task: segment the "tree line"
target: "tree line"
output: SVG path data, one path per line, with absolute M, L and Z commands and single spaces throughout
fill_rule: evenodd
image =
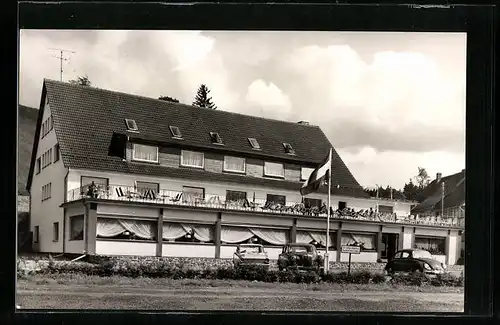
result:
M 212 97 L 209 95 L 211 91 L 205 84 L 201 84 L 198 88 L 192 105 L 202 108 L 213 109 L 217 109 L 217 107 L 214 103 Z M 77 85 L 92 87 L 92 83 L 89 79 L 87 75 L 83 76 L 79 76 L 74 79 L 69 81 L 70 84 Z M 161 96 L 157 99 L 170 102 L 179 103 L 180 101 L 174 97 L 166 96 Z
M 404 185 L 403 189 L 395 189 L 389 186 L 385 187 L 378 185 L 374 188 L 365 188 L 366 193 L 373 197 L 411 200 L 421 202 L 425 199 L 425 191 L 430 182 L 430 178 L 425 168 L 419 166 L 417 175 L 409 179 L 409 181 Z

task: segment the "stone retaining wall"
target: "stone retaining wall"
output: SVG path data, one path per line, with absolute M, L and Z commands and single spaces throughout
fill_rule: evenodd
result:
M 160 260 L 169 262 L 173 265 L 181 266 L 189 268 L 207 268 L 232 267 L 232 259 L 199 258 L 173 257 L 158 257 L 126 256 L 115 256 L 111 257 L 105 256 L 89 256 L 87 261 L 93 263 L 98 263 L 105 260 L 116 260 L 152 261 L 151 262 Z M 385 266 L 385 263 L 353 263 L 351 265 L 351 269 L 358 270 L 383 270 Z M 348 269 L 348 262 L 330 262 L 330 269 Z M 450 271 L 461 271 L 464 269 L 463 265 L 453 265 L 448 267 Z M 270 264 L 271 268 L 277 268 L 277 261 L 271 261 Z

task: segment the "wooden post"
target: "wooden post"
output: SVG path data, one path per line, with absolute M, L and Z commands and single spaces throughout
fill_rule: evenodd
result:
M 157 222 L 157 244 L 156 255 L 157 257 L 161 257 L 162 255 L 163 241 L 163 208 L 160 208 L 159 210 L 159 214 Z
M 220 258 L 221 250 L 221 224 L 222 214 L 220 211 L 217 216 L 217 220 L 215 224 L 214 242 L 215 246 L 215 258 L 218 259 Z
M 336 244 L 337 254 L 336 258 L 336 262 L 341 262 L 341 248 L 342 230 L 342 222 L 339 222 L 339 227 L 337 231 Z
M 294 218 L 293 220 L 293 224 L 290 233 L 290 243 L 296 243 L 297 224 L 297 218 Z
M 349 257 L 348 268 L 348 276 L 350 276 L 351 262 L 351 255 L 353 254 L 349 253 Z
M 384 226 L 380 225 L 379 231 L 377 234 L 377 255 L 378 255 L 377 259 L 381 259 L 382 247 L 382 242 L 383 232 L 382 234 L 383 227 Z M 385 247 L 386 252 L 387 251 L 387 247 Z M 387 243 L 386 244 L 387 246 Z

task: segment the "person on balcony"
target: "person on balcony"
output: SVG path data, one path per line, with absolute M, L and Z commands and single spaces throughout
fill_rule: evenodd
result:
M 97 190 L 97 186 L 95 184 L 93 180 L 89 187 L 88 186 L 87 196 L 88 196 L 92 198 L 97 198 L 98 196 Z

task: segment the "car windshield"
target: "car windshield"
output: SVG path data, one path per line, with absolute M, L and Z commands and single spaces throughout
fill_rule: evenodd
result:
M 430 252 L 422 250 L 417 250 L 419 251 L 413 251 L 413 258 L 432 258 L 432 254 L 431 256 Z
M 260 253 L 262 252 L 262 248 L 259 246 L 250 246 L 246 247 L 241 247 L 240 250 L 241 253 Z
M 312 249 L 310 247 L 298 246 L 292 246 L 291 248 L 290 246 L 290 251 L 296 253 L 306 253 L 311 252 Z

